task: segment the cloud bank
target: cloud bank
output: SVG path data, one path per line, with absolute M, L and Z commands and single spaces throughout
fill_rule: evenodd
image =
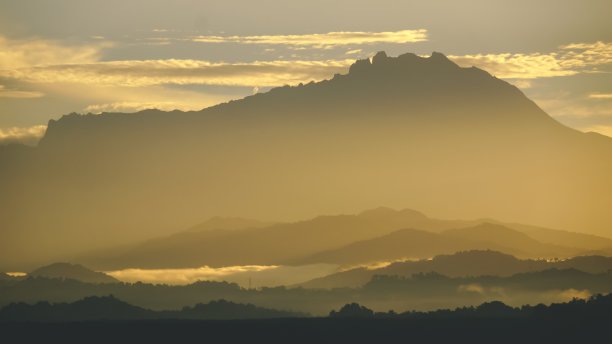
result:
M 0 128 L 0 145 L 3 145 L 13 143 L 20 143 L 30 145 L 35 145 L 45 133 L 47 126 L 45 125 L 37 125 L 30 127 L 20 127 Z
M 561 46 L 558 51 L 549 53 L 533 53 L 527 54 L 515 53 L 460 55 L 453 55 L 448 57 L 461 66 L 476 66 L 486 70 L 500 78 L 517 79 L 531 79 L 549 77 L 569 76 L 584 72 L 599 72 L 601 66 L 612 64 L 612 43 L 596 42 L 594 43 L 580 43 Z
M 427 41 L 427 30 L 423 29 L 416 30 L 407 30 L 383 32 L 348 32 L 344 31 L 319 34 L 281 35 L 236 36 L 197 36 L 192 38 L 191 41 L 202 43 L 229 43 L 252 44 L 281 45 L 287 45 L 306 46 L 320 48 L 348 45 L 357 45 L 377 43 L 413 43 Z
M 245 63 L 219 63 L 197 60 L 187 60 L 167 59 L 169 60 L 115 61 L 81 64 L 67 64 L 16 69 L 12 70 L 0 71 L 1 76 L 31 83 L 77 83 L 116 86 L 140 87 L 164 84 L 172 84 L 185 85 L 192 84 L 234 86 L 267 87 L 311 81 L 317 81 L 325 79 L 336 73 L 345 72 L 354 60 L 295 61 L 280 60 L 276 61 L 260 61 Z

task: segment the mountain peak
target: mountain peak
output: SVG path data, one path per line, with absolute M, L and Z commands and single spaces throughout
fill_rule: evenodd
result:
M 373 57 L 356 61 L 349 69 L 349 74 L 355 74 L 368 73 L 375 70 L 385 69 L 402 70 L 422 70 L 440 69 L 449 69 L 449 67 L 457 69 L 462 69 L 458 65 L 453 62 L 446 56 L 439 52 L 433 52 L 430 57 L 424 57 L 411 53 L 402 54 L 396 57 L 389 57 L 385 51 L 378 51 Z
M 379 51 L 372 59 L 372 64 L 378 64 L 382 63 L 389 58 L 386 53 L 385 51 Z
M 429 58 L 430 61 L 441 62 L 446 63 L 450 63 L 456 66 L 456 64 L 449 59 L 448 58 L 447 56 L 439 52 L 432 52 L 431 56 Z

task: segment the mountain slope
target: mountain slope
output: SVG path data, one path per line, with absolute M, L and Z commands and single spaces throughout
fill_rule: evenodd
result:
M 349 287 L 358 287 L 367 283 L 376 275 L 399 276 L 410 276 L 416 274 L 429 273 L 433 272 L 451 277 L 488 276 L 495 276 L 506 277 L 521 273 L 541 271 L 552 269 L 574 269 L 593 274 L 599 274 L 609 272 L 612 268 L 612 258 L 597 256 L 582 256 L 560 261 L 554 261 L 523 259 L 519 259 L 507 254 L 493 251 L 466 251 L 448 255 L 440 255 L 433 258 L 415 261 L 396 262 L 384 267 L 375 269 L 359 268 L 352 269 L 309 281 L 299 285 L 306 288 L 327 289 Z
M 238 214 L 250 218 L 268 218 L 286 221 L 328 213 L 347 213 L 381 204 L 402 208 L 407 205 L 450 218 L 477 218 L 484 216 L 562 229 L 606 233 L 612 224 L 609 210 L 612 203 L 612 140 L 600 135 L 580 133 L 559 124 L 513 86 L 477 68 L 460 68 L 438 52 L 426 59 L 409 53 L 392 59 L 381 52 L 371 60 L 358 60 L 346 75 L 336 75 L 330 80 L 292 87 L 287 86 L 195 112 L 145 110 L 136 114 L 68 115 L 50 123 L 43 139 L 33 150 L 11 153 L 10 168 L 0 170 L 0 216 L 3 239 L 0 243 L 0 263 L 15 269 L 51 259 L 59 253 L 72 254 L 176 232 L 210 216 Z
M 417 211 L 406 209 L 398 211 L 382 207 L 351 215 L 323 216 L 294 223 L 281 223 L 263 227 L 231 230 L 213 229 L 198 231 L 190 230 L 154 239 L 113 252 L 105 251 L 81 257 L 81 261 L 100 269 L 119 269 L 128 267 L 159 268 L 244 265 L 253 264 L 306 264 L 323 262 L 348 266 L 410 258 L 422 258 L 465 250 L 482 249 L 492 249 L 514 254 L 521 257 L 561 257 L 595 250 L 600 247 L 612 246 L 612 239 L 547 229 L 545 238 L 552 238 L 556 233 L 576 240 L 578 247 L 548 244 L 539 242 L 512 227 L 529 229 L 534 227 L 524 225 L 489 223 L 493 220 L 443 220 L 431 218 Z M 397 230 L 402 228 L 415 228 L 412 230 Z
M 390 233 L 411 223 L 427 224 L 429 220 L 423 214 L 410 210 L 397 211 L 386 208 L 379 208 L 354 215 L 321 216 L 308 220 L 290 223 L 282 223 L 260 228 L 203 231 L 197 232 L 190 231 L 145 242 L 113 256 L 101 254 L 83 258 L 90 264 L 105 269 L 132 267 L 157 268 L 242 265 L 275 265 L 290 262 L 317 252 L 338 248 L 359 240 L 372 239 L 385 234 Z M 434 219 L 426 228 L 440 226 Z
M 420 259 L 427 258 L 442 254 L 451 254 L 459 251 L 488 249 L 500 251 L 523 257 L 567 257 L 581 252 L 576 249 L 541 243 L 515 230 L 499 225 L 487 223 L 483 223 L 472 227 L 448 230 L 439 234 L 411 229 L 400 230 L 377 238 L 356 242 L 339 249 L 321 252 L 296 261 L 301 264 L 320 263 L 332 263 L 347 266 L 405 259 Z

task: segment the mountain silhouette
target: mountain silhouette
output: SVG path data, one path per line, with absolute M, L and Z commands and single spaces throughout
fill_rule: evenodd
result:
M 406 209 L 398 211 L 388 208 L 377 208 L 354 215 L 321 216 L 308 220 L 291 223 L 281 223 L 254 228 L 227 230 L 182 231 L 174 235 L 164 236 L 120 249 L 98 252 L 80 258 L 89 265 L 101 269 L 119 269 L 128 267 L 161 268 L 246 265 L 253 264 L 263 265 L 328 263 L 348 266 L 409 258 L 426 258 L 465 250 L 488 249 L 501 251 L 523 257 L 565 257 L 603 247 L 612 247 L 612 240 L 601 237 L 537 228 L 527 225 L 493 224 L 486 220 L 463 221 L 434 219 L 414 210 Z M 545 235 L 540 235 L 541 239 L 554 238 L 556 233 L 561 233 L 576 241 L 582 247 L 566 246 L 543 243 L 507 226 L 516 226 L 526 231 L 539 230 L 545 231 Z M 571 240 L 559 241 L 571 245 Z
M 0 262 L 7 267 L 28 269 L 63 254 L 72 255 L 174 233 L 216 215 L 292 221 L 321 214 L 351 212 L 381 204 L 397 207 L 410 206 L 450 218 L 478 218 L 483 216 L 560 229 L 592 233 L 608 233 L 612 220 L 608 212 L 612 201 L 612 139 L 594 133 L 582 133 L 559 124 L 513 86 L 477 68 L 461 68 L 438 52 L 427 58 L 408 53 L 394 58 L 380 52 L 374 58 L 356 61 L 347 74 L 315 83 L 283 87 L 194 112 L 145 110 L 134 114 L 68 115 L 49 122 L 48 129 L 37 147 L 30 149 L 3 149 L 0 153 L 0 215 L 3 239 L 0 243 Z
M 575 255 L 580 250 L 541 243 L 518 231 L 499 225 L 484 222 L 476 226 L 449 230 L 439 233 L 434 233 L 411 229 L 400 230 L 378 238 L 356 242 L 336 250 L 322 252 L 298 261 L 298 263 L 334 263 L 346 266 L 407 259 L 419 259 L 427 258 L 442 254 L 448 254 L 460 251 L 484 249 L 497 250 L 521 257 L 538 257 L 543 258 L 564 257 Z
M 356 268 L 319 278 L 300 284 L 301 287 L 323 289 L 327 289 L 362 286 L 371 280 L 374 275 L 403 276 L 410 276 L 414 274 L 435 272 L 450 277 L 485 276 L 497 276 L 506 277 L 521 273 L 540 271 L 556 268 L 561 269 L 574 269 L 594 274 L 605 273 L 612 270 L 612 258 L 597 256 L 581 256 L 563 260 L 551 261 L 527 259 L 518 259 L 511 255 L 499 252 L 487 250 L 485 251 L 473 250 L 447 255 L 439 255 L 432 258 L 415 261 L 396 262 L 384 267 L 374 269 L 368 268 Z
M 287 318 L 307 315 L 304 314 L 280 311 L 258 307 L 251 304 L 239 304 L 222 300 L 212 301 L 206 304 L 198 304 L 192 307 L 185 307 L 177 311 L 154 311 L 131 305 L 112 296 L 93 296 L 71 303 L 59 303 L 51 304 L 47 302 L 40 302 L 35 304 L 17 303 L 10 304 L 0 309 L 0 321 L 25 321 L 32 322 L 49 321 L 53 322 L 64 321 L 93 321 L 110 320 L 114 321 L 125 320 L 148 320 L 153 319 L 198 320 L 213 319 L 217 320 L 242 319 Z
M 104 273 L 91 270 L 79 264 L 61 263 L 56 263 L 41 267 L 29 273 L 28 275 L 34 277 L 70 279 L 88 283 L 118 283 L 118 280 Z
M 85 283 L 69 279 L 27 278 L 19 281 L 9 282 L 0 281 L 0 307 L 15 303 L 25 302 L 34 304 L 42 300 L 54 303 L 71 303 L 90 296 L 104 297 L 111 295 L 132 305 L 151 310 L 175 310 L 179 313 L 187 305 L 217 301 L 221 299 L 242 304 L 252 304 L 270 309 L 309 313 L 317 316 L 327 314 L 331 308 L 340 307 L 348 302 L 358 302 L 382 310 L 394 309 L 398 311 L 413 310 L 431 310 L 443 308 L 476 305 L 485 301 L 498 300 L 514 305 L 546 303 L 570 300 L 575 297 L 584 298 L 594 294 L 612 292 L 612 271 L 590 273 L 571 268 L 565 270 L 553 266 L 542 270 L 531 270 L 507 276 L 463 276 L 451 277 L 435 272 L 414 273 L 407 275 L 392 275 L 376 274 L 362 285 L 351 288 L 339 288 L 331 290 L 288 287 L 245 289 L 234 283 L 202 281 L 186 285 L 172 285 L 137 283 L 115 283 L 99 284 Z M 237 317 L 241 314 L 248 315 L 250 306 L 238 311 L 239 306 L 214 304 L 209 307 L 189 307 L 184 315 L 166 314 L 166 318 L 192 318 L 211 319 L 216 309 L 226 309 L 227 316 Z M 471 269 L 477 274 L 478 270 L 486 271 L 486 267 Z
M 80 343 L 86 337 L 88 342 L 105 343 L 121 340 L 139 342 L 188 342 L 205 334 L 207 341 L 218 342 L 316 343 L 373 343 L 383 341 L 434 343 L 461 342 L 480 343 L 556 343 L 599 342 L 608 337 L 609 330 L 607 326 L 612 318 L 612 295 L 594 295 L 586 300 L 579 299 L 547 305 L 542 304 L 513 307 L 499 301 L 480 302 L 474 306 L 435 310 L 427 312 L 413 310 L 404 312 L 386 311 L 375 311 L 358 303 L 346 303 L 336 306 L 337 311 L 328 312 L 326 317 L 308 318 L 303 315 L 299 318 L 251 319 L 202 321 L 169 319 L 150 319 L 101 321 L 97 320 L 70 322 L 56 321 L 0 321 L 3 338 L 17 338 L 23 342 L 43 342 L 58 338 L 63 342 Z

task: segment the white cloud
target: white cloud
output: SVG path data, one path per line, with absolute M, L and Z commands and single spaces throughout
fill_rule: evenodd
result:
M 194 42 L 209 43 L 231 43 L 254 44 L 281 45 L 286 45 L 309 46 L 319 48 L 324 48 L 332 46 L 368 44 L 375 43 L 411 43 L 427 41 L 427 30 L 422 29 L 416 30 L 406 30 L 386 32 L 332 32 L 320 34 L 284 35 L 235 36 L 199 36 L 191 38 Z
M 198 268 L 170 269 L 128 269 L 106 272 L 109 275 L 125 282 L 138 282 L 176 284 L 187 284 L 195 282 L 199 280 L 213 280 L 218 281 L 223 280 L 223 277 L 244 272 L 257 272 L 277 268 L 277 266 L 267 266 L 250 265 L 246 266 L 234 266 L 215 268 L 205 266 Z
M 74 46 L 62 44 L 54 41 L 38 39 L 22 40 L 13 40 L 0 36 L 0 70 L 23 68 L 35 66 L 64 64 L 79 63 L 89 63 L 98 61 L 102 49 L 112 45 L 107 42 L 100 42 L 95 44 Z
M 263 266 L 259 265 L 233 266 L 214 268 L 206 266 L 198 268 L 168 269 L 128 269 L 106 272 L 110 275 L 124 282 L 135 282 L 140 281 L 148 283 L 179 284 L 186 284 L 193 283 L 199 280 L 224 281 L 236 283 L 246 287 L 250 285 L 251 279 L 254 287 L 270 286 L 291 285 L 305 282 L 312 279 L 322 277 L 338 271 L 338 266 L 331 264 L 311 264 L 313 265 L 289 266 Z
M 45 125 L 37 125 L 30 127 L 12 127 L 8 128 L 0 129 L 0 144 L 15 143 L 21 143 L 31 145 L 36 144 L 39 140 L 44 134 L 46 130 L 47 126 Z

